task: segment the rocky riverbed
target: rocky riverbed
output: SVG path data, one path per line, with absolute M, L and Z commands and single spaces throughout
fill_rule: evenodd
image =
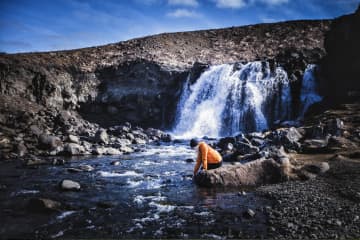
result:
M 0 229 L 1 235 L 7 238 L 27 238 L 96 237 L 157 238 L 161 237 L 182 238 L 283 238 L 355 238 L 360 236 L 359 221 L 360 193 L 359 184 L 360 158 L 359 145 L 358 104 L 347 104 L 308 119 L 303 127 L 283 127 L 266 132 L 241 135 L 236 138 L 203 139 L 218 149 L 228 161 L 223 168 L 255 161 L 259 158 L 272 159 L 277 162 L 289 161 L 294 168 L 306 165 L 313 166 L 321 162 L 327 162 L 331 168 L 323 174 L 314 174 L 319 169 L 311 168 L 309 172 L 296 180 L 281 179 L 278 183 L 257 186 L 219 187 L 206 188 L 197 186 L 192 178 L 194 152 L 188 146 L 187 141 L 157 142 L 129 145 L 136 151 L 132 153 L 109 156 L 38 156 L 33 164 L 19 158 L 1 162 L 1 212 L 3 223 Z

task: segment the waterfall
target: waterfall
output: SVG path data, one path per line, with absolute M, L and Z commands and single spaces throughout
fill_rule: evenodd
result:
M 304 117 L 304 115 L 308 109 L 311 105 L 322 100 L 322 97 L 317 93 L 316 88 L 317 88 L 315 79 L 314 72 L 317 66 L 313 64 L 309 64 L 306 69 L 303 76 L 302 85 L 300 96 L 301 104 L 301 109 L 299 117 L 300 119 Z
M 291 110 L 292 98 L 290 88 L 290 84 L 287 73 L 283 68 L 279 66 L 271 70 L 269 62 L 263 62 L 258 61 L 245 64 L 238 63 L 234 64 L 227 64 L 212 66 L 207 70 L 191 85 L 189 79 L 186 81 L 178 107 L 177 119 L 173 132 L 175 136 L 186 139 L 187 138 L 207 136 L 210 137 L 231 136 L 241 132 L 261 131 L 270 128 L 275 121 L 283 121 L 292 119 Z M 316 94 L 315 87 L 315 79 L 313 75 L 315 65 L 309 65 L 306 69 L 302 83 L 301 94 L 300 99 L 302 103 L 299 115 L 301 118 L 311 104 L 321 100 L 320 96 Z

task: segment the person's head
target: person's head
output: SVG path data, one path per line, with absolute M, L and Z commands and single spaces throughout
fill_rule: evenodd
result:
M 190 143 L 190 147 L 193 148 L 195 148 L 199 143 L 200 142 L 196 139 L 194 138 L 192 139 L 191 139 Z

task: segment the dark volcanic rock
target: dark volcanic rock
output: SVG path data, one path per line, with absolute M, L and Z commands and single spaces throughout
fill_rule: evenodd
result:
M 360 48 L 359 44 L 360 40 L 360 32 L 359 28 L 360 24 L 360 5 L 354 14 L 339 17 L 333 21 L 330 27 L 330 31 L 326 35 L 324 44 L 327 54 L 321 64 L 322 68 L 322 94 L 325 95 L 330 102 L 342 102 L 356 99 L 360 100 L 360 86 L 359 82 L 360 70 Z
M 325 53 L 323 45 L 324 36 L 332 21 L 326 20 L 318 21 L 294 21 L 271 24 L 264 24 L 213 30 L 161 34 L 103 46 L 76 50 L 45 53 L 15 54 L 0 54 L 0 76 L 1 80 L 0 93 L 7 96 L 17 97 L 47 107 L 54 107 L 61 110 L 79 110 L 85 118 L 100 123 L 104 126 L 116 125 L 122 122 L 128 121 L 145 126 L 160 127 L 168 127 L 173 121 L 176 109 L 176 104 L 181 93 L 183 84 L 188 76 L 192 82 L 210 65 L 217 64 L 270 59 L 285 66 L 290 73 L 296 69 L 303 70 L 306 63 L 316 63 Z

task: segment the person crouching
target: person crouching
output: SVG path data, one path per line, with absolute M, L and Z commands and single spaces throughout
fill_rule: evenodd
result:
M 201 165 L 202 165 L 202 169 L 206 171 L 206 170 L 215 169 L 221 167 L 222 163 L 222 158 L 219 152 L 214 149 L 204 142 L 199 142 L 199 141 L 195 139 L 191 139 L 190 143 L 190 147 L 192 148 L 196 148 L 198 149 L 198 153 L 196 163 L 194 169 L 194 176 L 196 175 Z

